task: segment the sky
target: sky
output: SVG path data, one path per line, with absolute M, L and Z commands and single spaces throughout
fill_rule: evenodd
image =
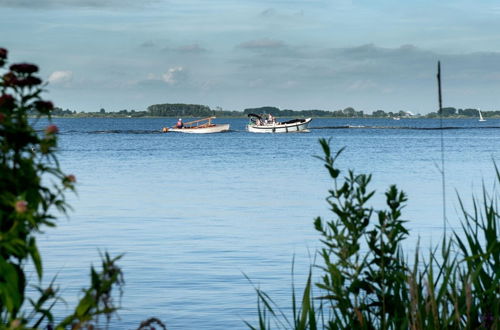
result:
M 437 60 L 441 61 L 444 106 L 480 108 L 485 111 L 500 110 L 500 2 L 487 0 L 377 0 L 145 0 L 0 0 L 0 46 L 9 49 L 9 62 L 31 62 L 39 65 L 41 77 L 48 82 L 46 97 L 60 108 L 87 112 L 92 111 L 145 110 L 149 105 L 163 103 L 179 103 L 202 104 L 210 107 L 241 111 L 247 108 L 267 106 L 298 110 L 312 109 L 335 110 L 351 107 L 370 113 L 375 110 L 396 111 L 402 110 L 424 114 L 437 110 L 437 89 L 436 76 Z

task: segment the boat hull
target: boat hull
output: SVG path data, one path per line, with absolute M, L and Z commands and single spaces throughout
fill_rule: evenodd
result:
M 230 124 L 218 124 L 208 127 L 202 127 L 172 128 L 167 131 L 172 132 L 177 132 L 186 133 L 199 134 L 218 133 L 222 132 L 229 131 L 230 127 Z
M 247 125 L 247 131 L 255 133 L 285 133 L 302 132 L 307 130 L 308 126 L 312 119 L 308 118 L 302 121 L 286 124 L 288 123 L 279 124 L 273 123 L 275 124 L 261 125 L 254 125 L 256 124 Z

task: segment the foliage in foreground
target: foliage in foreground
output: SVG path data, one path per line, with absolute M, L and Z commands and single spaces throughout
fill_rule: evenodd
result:
M 342 179 L 335 162 L 342 150 L 333 155 L 328 140 L 320 139 L 324 157 L 320 157 L 333 180 L 333 186 L 327 199 L 333 214 L 333 220 L 315 219 L 314 225 L 321 237 L 322 247 L 318 253 L 322 262 L 316 268 L 320 270 L 319 279 L 313 286 L 309 275 L 300 304 L 296 304 L 295 288 L 292 292 L 292 317 L 288 316 L 265 292 L 257 289 L 259 323 L 256 327 L 246 323 L 252 329 L 269 329 L 273 327 L 287 329 L 494 329 L 500 328 L 500 198 L 497 192 L 490 196 L 484 188 L 481 200 L 473 199 L 473 212 L 468 212 L 462 203 L 462 231 L 454 233 L 449 237 L 445 235 L 440 245 L 432 248 L 426 258 L 422 258 L 418 246 L 411 266 L 402 250 L 402 243 L 409 234 L 401 215 L 401 211 L 407 200 L 406 195 L 391 185 L 385 194 L 387 210 L 375 210 L 367 204 L 374 194 L 368 187 L 372 176 L 349 171 Z M 500 183 L 500 172 L 496 167 L 497 183 Z
M 28 120 L 28 114 L 37 114 L 37 120 L 44 115 L 50 119 L 53 103 L 42 99 L 42 80 L 36 76 L 38 66 L 27 63 L 11 64 L 8 70 L 2 69 L 7 61 L 7 50 L 0 47 L 0 247 L 0 329 L 37 329 L 46 328 L 67 329 L 85 329 L 104 328 L 99 321 L 100 316 L 105 316 L 107 328 L 111 319 L 120 307 L 113 298 L 113 291 L 119 289 L 121 297 L 121 289 L 124 283 L 123 274 L 117 263 L 121 256 L 112 258 L 106 252 L 102 257 L 102 271 L 91 267 L 91 283 L 88 289 L 83 289 L 82 296 L 72 314 L 63 319 L 60 323 L 56 323 L 52 311 L 56 303 L 62 301 L 53 279 L 46 289 L 35 283 L 35 292 L 39 297 L 26 297 L 26 289 L 29 283 L 25 268 L 30 261 L 34 266 L 38 282 L 41 283 L 43 275 L 42 259 L 38 249 L 36 237 L 46 228 L 55 227 L 56 218 L 52 212 L 57 211 L 65 215 L 69 206 L 65 200 L 65 191 L 74 191 L 75 176 L 63 173 L 56 157 L 58 127 L 52 124 L 48 125 L 43 132 L 36 131 Z M 153 318 L 142 323 L 138 329 L 166 328 L 161 321 Z

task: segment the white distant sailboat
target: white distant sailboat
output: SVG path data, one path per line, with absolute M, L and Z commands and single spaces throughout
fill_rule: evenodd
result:
M 480 110 L 478 109 L 480 119 L 479 117 L 479 121 L 482 122 L 486 121 L 486 119 L 484 119 L 482 115 Z

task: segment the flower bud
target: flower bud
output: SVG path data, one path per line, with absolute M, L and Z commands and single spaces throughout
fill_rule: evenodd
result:
M 20 200 L 15 203 L 15 209 L 17 213 L 25 213 L 27 210 L 28 203 L 27 202 L 23 200 Z
M 48 128 L 45 129 L 45 133 L 48 135 L 52 135 L 58 133 L 59 130 L 57 126 L 53 124 L 46 127 Z
M 20 329 L 22 325 L 22 323 L 20 319 L 16 319 L 12 321 L 11 321 L 9 329 L 18 329 L 18 328 Z

